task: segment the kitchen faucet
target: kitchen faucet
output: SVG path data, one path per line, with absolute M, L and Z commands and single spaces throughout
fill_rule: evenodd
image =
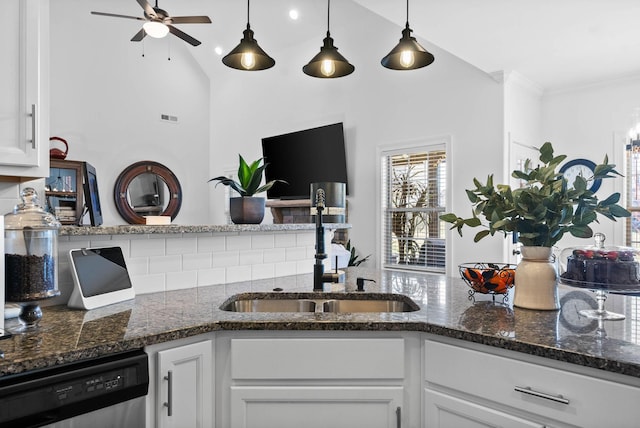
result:
M 339 274 L 337 269 L 338 263 L 336 258 L 336 272 L 324 273 L 324 267 L 323 260 L 327 258 L 327 254 L 325 253 L 324 236 L 324 227 L 322 221 L 322 213 L 325 208 L 325 191 L 320 187 L 316 192 L 315 198 L 317 211 L 316 216 L 316 248 L 313 283 L 314 283 L 313 290 L 316 291 L 324 291 L 324 283 L 338 283 L 341 279 L 341 275 Z

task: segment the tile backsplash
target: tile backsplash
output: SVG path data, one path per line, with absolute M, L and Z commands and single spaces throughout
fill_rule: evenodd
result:
M 94 247 L 121 246 L 135 291 L 139 294 L 278 277 L 312 272 L 315 252 L 315 230 L 294 231 L 219 233 L 213 232 L 173 234 L 105 235 L 60 236 L 58 240 L 59 266 L 59 288 L 62 296 L 42 302 L 43 306 L 66 303 L 71 293 L 73 285 L 68 254 L 71 249 Z M 325 237 L 330 241 L 330 233 Z

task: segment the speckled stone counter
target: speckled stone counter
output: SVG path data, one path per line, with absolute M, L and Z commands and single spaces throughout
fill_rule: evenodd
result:
M 312 275 L 302 275 L 141 295 L 134 300 L 90 311 L 71 310 L 61 306 L 46 307 L 39 330 L 0 341 L 0 348 L 6 355 L 0 362 L 0 374 L 5 375 L 103 355 L 218 330 L 303 330 L 417 331 L 450 337 L 530 354 L 640 378 L 640 332 L 637 325 L 640 314 L 640 302 L 637 297 L 611 295 L 607 301 L 607 309 L 627 314 L 626 320 L 598 322 L 581 317 L 577 312 L 580 308 L 596 306 L 592 292 L 560 286 L 562 309 L 558 311 L 533 311 L 494 303 L 484 295 L 470 301 L 466 284 L 459 279 L 441 276 L 348 268 L 346 290 L 312 294 Z M 239 313 L 223 311 L 219 307 L 231 297 L 239 293 L 270 293 L 274 288 L 312 298 L 329 298 L 347 292 L 354 298 L 366 298 L 379 293 L 390 293 L 408 295 L 421 309 L 415 312 L 342 314 L 319 313 Z M 376 283 L 366 282 L 366 293 L 355 293 L 355 281 L 358 276 L 374 279 Z
M 180 225 L 176 224 L 166 225 L 124 225 L 91 227 L 87 226 L 64 226 L 59 229 L 59 236 L 114 235 L 168 234 L 210 233 L 261 232 L 293 231 L 300 230 L 314 230 L 316 225 L 312 223 L 298 224 L 267 224 L 251 225 L 247 224 L 211 225 Z M 323 225 L 328 229 L 340 229 L 351 228 L 350 224 L 334 223 L 327 223 Z

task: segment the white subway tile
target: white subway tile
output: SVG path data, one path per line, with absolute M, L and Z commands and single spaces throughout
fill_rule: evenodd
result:
M 169 256 L 149 257 L 149 271 L 151 274 L 158 273 L 174 272 L 178 272 L 182 270 L 182 257 L 179 255 L 173 255 Z
M 131 277 L 133 287 L 136 294 L 144 294 L 148 293 L 161 292 L 165 291 L 165 274 L 154 274 L 152 275 L 136 275 Z
M 274 234 L 270 233 L 268 234 L 259 234 L 251 236 L 251 247 L 254 249 L 271 249 L 275 247 L 275 241 Z
M 287 248 L 296 246 L 296 238 L 294 234 L 281 233 L 281 234 L 274 234 L 275 242 L 275 248 Z
M 275 275 L 275 264 L 253 264 L 251 267 L 251 279 L 254 280 L 273 278 Z
M 286 260 L 286 250 L 283 248 L 275 248 L 269 249 L 264 251 L 264 262 L 269 263 L 282 262 Z
M 286 260 L 289 261 L 307 260 L 307 255 L 306 248 L 302 247 L 294 247 L 290 248 L 286 248 Z
M 203 252 L 207 253 L 224 251 L 226 247 L 226 236 L 207 236 L 203 237 L 197 237 L 197 252 Z
M 296 274 L 301 274 L 312 273 L 313 271 L 313 265 L 314 263 L 306 261 L 299 261 L 297 262 L 296 263 Z
M 315 233 L 303 232 L 299 232 L 295 234 L 296 242 L 296 246 L 315 246 Z
M 239 252 L 239 265 L 249 265 L 262 264 L 264 259 L 264 254 L 263 250 L 248 250 Z
M 190 271 L 186 272 L 170 272 L 166 274 L 166 291 L 184 289 L 189 288 L 193 288 L 197 286 L 197 271 Z
M 229 251 L 238 250 L 242 251 L 251 249 L 251 236 L 246 234 L 244 235 L 235 235 L 226 237 L 226 249 Z
M 163 240 L 132 240 L 131 243 L 131 251 L 130 253 L 131 257 L 156 256 L 161 256 L 165 255 L 165 244 Z
M 177 238 L 173 237 L 166 240 L 166 255 L 175 254 L 182 254 L 197 253 L 197 238 Z
M 197 286 L 206 286 L 226 283 L 226 268 L 214 268 L 212 269 L 205 269 L 197 271 Z
M 280 263 L 275 263 L 275 277 L 294 275 L 297 273 L 297 262 L 284 262 Z
M 212 267 L 224 267 L 237 266 L 239 263 L 239 252 L 235 251 L 236 252 L 222 252 L 212 253 Z
M 234 282 L 247 281 L 251 280 L 251 269 L 244 266 L 234 266 L 226 268 L 226 282 L 229 283 Z
M 183 270 L 187 271 L 192 270 L 206 269 L 211 268 L 212 264 L 210 263 L 212 258 L 210 253 L 201 253 L 196 254 L 183 254 Z
M 130 275 L 144 275 L 149 273 L 149 257 L 136 257 L 134 258 L 129 258 L 125 260 L 126 265 Z

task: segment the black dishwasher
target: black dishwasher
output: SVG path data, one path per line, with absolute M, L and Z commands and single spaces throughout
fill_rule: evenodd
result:
M 65 427 L 65 423 L 59 421 L 69 421 L 69 426 L 114 427 L 143 427 L 145 419 L 144 397 L 147 393 L 149 384 L 148 357 L 144 351 L 137 350 L 39 370 L 33 370 L 25 373 L 0 377 L 0 427 L 6 428 L 13 427 L 41 427 L 55 423 L 55 427 Z M 80 418 L 85 418 L 87 422 L 80 422 Z

